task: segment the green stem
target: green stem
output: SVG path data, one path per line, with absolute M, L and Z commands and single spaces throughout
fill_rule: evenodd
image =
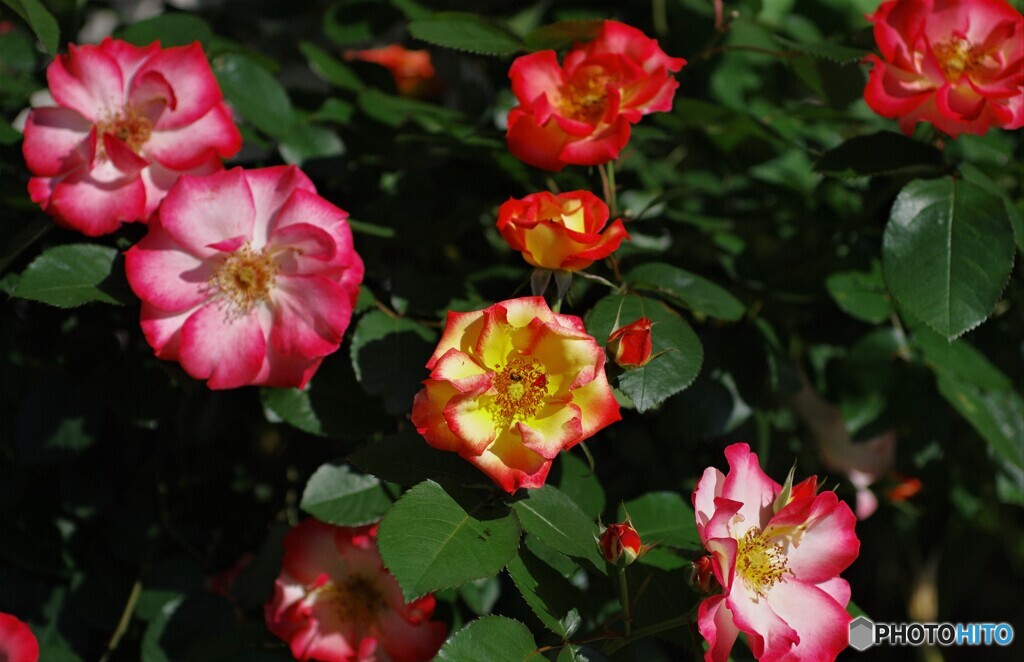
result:
M 626 575 L 625 568 L 619 566 L 618 570 L 620 594 L 620 600 L 622 611 L 624 626 L 624 635 L 627 640 L 630 637 L 631 627 L 631 614 L 629 593 Z
M 604 187 L 605 199 L 610 211 L 610 218 L 614 218 L 618 215 L 617 196 L 615 177 L 615 160 L 608 162 L 600 167 Z
M 137 580 L 133 586 L 128 599 L 118 623 L 116 629 L 108 643 L 107 649 L 99 662 L 106 662 L 117 648 L 122 638 L 127 631 L 130 624 L 137 605 L 138 600 L 141 594 L 142 586 L 141 580 Z
M 683 615 L 657 623 L 651 625 L 637 630 L 630 636 L 627 630 L 627 636 L 621 639 L 612 642 L 604 648 L 604 652 L 609 655 L 638 640 L 661 632 L 679 627 L 688 626 L 691 615 L 688 613 Z
M 19 255 L 46 234 L 54 227 L 54 223 L 48 218 L 39 218 L 32 221 L 19 231 L 17 235 L 10 240 L 0 255 L 0 274 L 4 271 Z

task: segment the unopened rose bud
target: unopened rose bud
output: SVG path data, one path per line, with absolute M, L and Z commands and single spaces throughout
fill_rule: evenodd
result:
M 612 332 L 608 340 L 608 350 L 616 364 L 624 368 L 631 368 L 640 367 L 647 364 L 652 359 L 652 335 L 651 331 L 653 324 L 650 319 L 643 317 Z
M 693 561 L 689 583 L 694 590 L 702 594 L 710 594 L 713 589 L 717 587 L 717 582 L 713 570 L 712 558 L 709 554 L 698 558 Z
M 622 567 L 632 564 L 644 551 L 640 536 L 628 520 L 623 523 L 609 525 L 602 533 L 599 540 L 599 546 L 602 554 L 609 563 Z

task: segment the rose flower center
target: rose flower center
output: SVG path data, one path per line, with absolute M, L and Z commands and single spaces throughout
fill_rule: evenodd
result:
M 958 37 L 954 37 L 948 41 L 937 43 L 933 49 L 946 77 L 950 82 L 955 83 L 965 74 L 971 74 L 977 69 L 985 55 L 977 52 L 968 40 Z
M 580 80 L 569 83 L 563 90 L 558 106 L 560 113 L 566 117 L 591 124 L 597 124 L 605 113 L 607 102 L 607 80 L 605 76 L 589 75 Z
M 752 527 L 738 542 L 735 568 L 746 584 L 748 588 L 759 596 L 764 597 L 769 588 L 783 579 L 785 574 L 792 574 L 788 567 L 788 562 L 784 554 L 782 543 L 771 544 L 758 527 Z
M 245 316 L 255 305 L 268 299 L 276 279 L 277 267 L 272 258 L 266 251 L 255 251 L 247 242 L 243 247 L 231 253 L 209 281 L 210 286 L 220 298 L 228 302 L 235 313 Z
M 522 357 L 510 361 L 504 369 L 497 373 L 491 383 L 497 392 L 492 413 L 501 428 L 511 427 L 514 423 L 527 419 L 534 415 L 547 394 L 547 378 L 542 367 L 535 359 Z
M 134 152 L 138 153 L 152 135 L 153 123 L 149 118 L 136 112 L 134 108 L 128 106 L 120 113 L 100 121 L 97 125 L 98 149 L 103 152 L 102 139 L 103 134 L 109 134 L 125 142 Z
M 328 583 L 316 590 L 321 593 L 332 602 L 333 607 L 340 621 L 353 624 L 364 629 L 377 621 L 379 613 L 387 607 L 387 603 L 382 593 L 375 583 L 366 577 L 355 575 L 338 584 Z

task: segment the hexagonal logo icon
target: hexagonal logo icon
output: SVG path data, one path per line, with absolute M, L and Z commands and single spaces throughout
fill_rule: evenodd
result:
M 858 651 L 863 651 L 870 647 L 874 644 L 874 622 L 863 616 L 859 616 L 850 623 L 850 646 Z

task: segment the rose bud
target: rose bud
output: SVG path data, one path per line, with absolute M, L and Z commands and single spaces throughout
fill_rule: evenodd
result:
M 717 586 L 717 582 L 714 575 L 712 559 L 710 555 L 706 555 L 695 559 L 692 563 L 691 576 L 690 574 L 689 583 L 692 588 L 699 593 L 706 595 L 711 593 Z
M 640 536 L 627 518 L 626 522 L 610 525 L 603 530 L 598 542 L 601 553 L 608 562 L 619 567 L 625 567 L 633 563 L 644 551 Z
M 652 336 L 651 331 L 653 324 L 650 319 L 643 317 L 631 323 L 612 332 L 608 340 L 608 350 L 616 364 L 624 368 L 634 368 L 646 365 L 652 359 Z

